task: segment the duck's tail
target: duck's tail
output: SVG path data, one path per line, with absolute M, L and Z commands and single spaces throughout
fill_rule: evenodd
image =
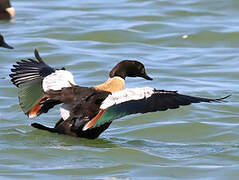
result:
M 32 123 L 31 126 L 35 128 L 48 131 L 54 133 L 58 133 L 58 131 L 54 128 L 50 128 L 41 124 L 37 123 Z
M 20 105 L 23 111 L 29 118 L 33 118 L 44 112 L 46 112 L 49 110 L 49 106 L 51 107 L 55 105 L 55 104 L 51 102 L 45 103 L 47 99 L 44 96 L 42 85 L 43 78 L 54 72 L 56 70 L 46 64 L 39 55 L 38 51 L 36 49 L 34 53 L 35 54 L 36 60 L 31 59 L 23 60 L 16 62 L 16 63 L 11 70 L 13 73 L 9 75 L 11 78 L 12 83 L 19 88 L 18 94 L 19 100 Z

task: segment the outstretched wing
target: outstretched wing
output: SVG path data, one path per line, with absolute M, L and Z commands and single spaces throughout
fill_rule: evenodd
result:
M 192 103 L 209 102 L 219 102 L 228 97 L 221 98 L 217 99 L 212 99 L 189 96 L 180 94 L 175 91 L 156 90 L 156 89 L 145 87 L 147 88 L 140 88 L 126 89 L 113 93 L 105 99 L 100 107 L 104 112 L 102 115 L 94 124 L 90 121 L 84 126 L 83 130 L 88 130 L 86 129 L 91 128 L 97 127 L 105 123 L 124 116 L 132 114 L 141 113 L 153 112 L 158 111 L 164 111 L 168 109 L 175 109 Z
M 9 75 L 11 78 L 12 83 L 19 88 L 18 97 L 19 95 L 19 102 L 22 109 L 24 113 L 28 115 L 29 117 L 33 117 L 37 116 L 40 112 L 41 107 L 43 109 L 41 113 L 46 112 L 50 109 L 49 108 L 54 106 L 54 103 L 49 105 L 49 103 L 42 103 L 43 99 L 45 101 L 44 97 L 44 93 L 42 87 L 42 82 L 45 77 L 54 72 L 55 72 L 55 69 L 47 65 L 42 59 L 39 55 L 38 51 L 36 49 L 34 53 L 35 54 L 36 60 L 31 59 L 23 60 L 20 61 L 15 64 L 11 70 L 13 73 Z
M 34 52 L 36 59 L 36 60 L 31 59 L 23 60 L 16 62 L 16 65 L 13 65 L 14 69 L 13 67 L 11 70 L 13 73 L 9 75 L 12 79 L 11 78 L 12 83 L 18 87 L 20 87 L 26 83 L 36 80 L 42 81 L 44 77 L 45 77 L 54 72 L 55 72 L 55 69 L 47 65 L 42 59 L 39 55 L 38 51 L 36 49 Z

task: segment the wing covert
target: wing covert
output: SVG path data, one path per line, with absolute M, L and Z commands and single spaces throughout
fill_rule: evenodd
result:
M 143 113 L 159 111 L 164 111 L 170 109 L 175 109 L 180 107 L 181 106 L 189 105 L 193 103 L 208 102 L 219 102 L 226 98 L 230 96 L 230 95 L 222 98 L 214 99 L 204 98 L 191 96 L 180 94 L 175 91 L 171 91 L 159 90 L 154 89 L 150 96 L 149 97 L 149 93 L 147 89 L 144 90 L 147 91 L 143 94 L 148 94 L 148 97 L 142 95 L 141 98 L 137 99 L 132 98 L 128 98 L 128 100 L 124 101 L 121 99 L 122 102 L 118 103 L 116 101 L 111 103 L 112 105 L 108 107 L 106 106 L 107 108 L 105 112 L 97 122 L 91 127 L 97 127 L 105 123 L 122 117 L 127 115 L 139 113 Z M 112 94 L 112 96 L 115 96 L 113 99 L 116 98 L 117 100 L 116 95 L 117 94 Z M 123 90 L 127 92 L 127 89 Z

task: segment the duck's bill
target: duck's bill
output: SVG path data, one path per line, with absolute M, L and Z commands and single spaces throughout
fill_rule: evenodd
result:
M 13 47 L 4 42 L 2 45 L 2 47 L 10 49 L 15 49 Z
M 145 73 L 142 77 L 147 80 L 154 80 L 146 74 Z

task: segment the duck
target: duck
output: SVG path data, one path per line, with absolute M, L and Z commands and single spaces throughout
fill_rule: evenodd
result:
M 5 42 L 4 38 L 0 33 L 0 47 L 3 47 L 9 49 L 13 49 L 13 47 L 9 45 Z
M 146 80 L 153 80 L 146 72 L 144 65 L 140 62 L 135 60 L 124 60 L 120 62 L 110 71 L 108 79 L 103 83 L 95 86 L 89 87 L 80 86 L 76 84 L 72 73 L 64 68 L 57 69 L 47 65 L 40 56 L 37 50 L 34 50 L 35 59 L 24 59 L 16 62 L 11 70 L 12 72 L 10 75 L 12 83 L 18 88 L 18 96 L 20 106 L 25 114 L 30 118 L 34 118 L 44 113 L 46 113 L 57 104 L 61 104 L 60 109 L 60 113 L 61 117 L 54 127 L 48 127 L 39 123 L 31 123 L 32 127 L 49 132 L 90 139 L 96 139 L 108 128 L 113 121 L 128 115 L 140 113 L 148 113 L 158 111 L 165 111 L 169 109 L 174 109 L 194 103 L 207 102 L 221 102 L 231 95 L 220 98 L 211 99 L 180 94 L 176 91 L 160 90 L 151 87 L 129 88 L 125 88 L 125 81 L 126 77 L 140 77 Z
M 8 20 L 12 19 L 15 15 L 15 10 L 11 5 L 10 1 L 8 0 L 1 0 L 0 3 L 0 20 Z

